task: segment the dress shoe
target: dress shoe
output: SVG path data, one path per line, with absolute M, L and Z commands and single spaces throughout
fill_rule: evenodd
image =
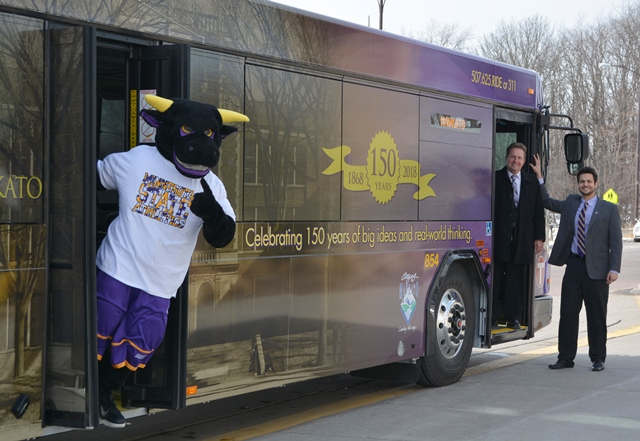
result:
M 573 368 L 574 366 L 573 362 L 570 362 L 562 360 L 558 360 L 553 364 L 551 364 L 547 367 L 554 370 L 568 368 Z
M 592 367 L 592 371 L 600 371 L 604 370 L 605 366 L 604 367 L 604 362 L 600 361 L 594 361 Z
M 516 318 L 515 320 L 511 320 L 507 321 L 506 326 L 508 328 L 517 329 L 521 329 L 521 326 L 518 320 Z

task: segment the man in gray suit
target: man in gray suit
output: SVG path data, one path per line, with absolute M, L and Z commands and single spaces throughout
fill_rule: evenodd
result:
M 609 285 L 617 280 L 621 268 L 622 248 L 622 237 L 620 216 L 616 205 L 598 198 L 595 192 L 597 187 L 597 173 L 592 167 L 584 167 L 579 170 L 577 177 L 580 194 L 572 194 L 563 201 L 550 198 L 548 192 L 542 182 L 538 156 L 531 165 L 539 180 L 545 208 L 561 214 L 560 224 L 549 262 L 554 265 L 561 266 L 566 264 L 565 274 L 562 281 L 560 319 L 558 337 L 558 359 L 554 364 L 548 365 L 550 369 L 573 368 L 577 349 L 579 322 L 579 314 L 584 301 L 587 317 L 589 352 L 593 371 L 602 371 L 605 365 L 607 333 L 606 321 Z

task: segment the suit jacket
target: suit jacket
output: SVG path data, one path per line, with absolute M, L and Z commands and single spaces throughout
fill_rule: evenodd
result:
M 494 226 L 494 260 L 501 262 L 512 262 L 518 264 L 532 264 L 535 253 L 534 240 L 545 240 L 545 222 L 543 202 L 539 182 L 535 176 L 522 170 L 521 175 L 521 184 L 518 208 L 515 207 L 511 182 L 508 175 L 506 167 L 495 172 L 495 203 Z M 515 254 L 511 256 L 512 236 L 513 232 L 516 247 Z
M 621 267 L 622 249 L 622 236 L 620 216 L 616 205 L 598 198 L 589 225 L 586 237 L 586 251 L 585 256 L 588 275 L 592 279 L 606 279 L 608 272 L 612 270 L 619 273 Z M 583 196 L 576 194 L 569 195 L 564 201 L 551 198 L 545 186 L 541 185 L 542 194 L 545 208 L 561 214 L 560 224 L 549 262 L 554 265 L 561 266 L 566 263 L 571 253 L 571 247 L 575 233 L 575 217 Z

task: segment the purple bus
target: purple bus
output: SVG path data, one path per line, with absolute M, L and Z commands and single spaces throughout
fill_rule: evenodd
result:
M 187 278 L 171 304 L 166 339 L 145 370 L 138 371 L 122 388 L 120 399 L 125 416 L 142 415 L 156 408 L 178 409 L 190 404 L 343 372 L 445 386 L 461 379 L 473 349 L 531 337 L 551 320 L 552 298 L 547 295 L 546 253 L 540 253 L 530 267 L 526 307 L 521 329 L 491 326 L 493 172 L 503 166 L 506 146 L 518 140 L 529 147 L 527 161 L 537 153 L 546 167 L 551 116 L 544 105 L 540 77 L 532 71 L 262 1 L 194 0 L 187 2 L 148 2 L 73 0 L 63 2 L 0 0 L 0 269 L 0 386 L 15 398 L 14 413 L 2 415 L 3 439 L 30 438 L 70 428 L 90 428 L 98 426 L 97 389 L 95 271 L 96 249 L 118 209 L 117 194 L 96 190 L 96 160 L 153 141 L 153 130 L 138 119 L 146 94 L 186 98 L 240 111 L 251 119 L 224 143 L 216 173 L 224 183 L 238 220 L 234 242 L 218 250 L 199 238 Z

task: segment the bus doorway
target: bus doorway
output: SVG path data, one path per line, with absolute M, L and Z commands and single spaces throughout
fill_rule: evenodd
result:
M 109 154 L 128 150 L 143 142 L 151 143 L 153 139 L 139 123 L 139 114 L 145 93 L 155 94 L 165 97 L 187 98 L 189 46 L 152 46 L 145 40 L 132 45 L 130 37 L 121 42 L 109 35 L 98 35 L 96 71 L 96 134 L 97 158 L 102 159 Z M 186 284 L 171 302 L 165 339 L 145 368 L 137 371 L 128 379 L 122 392 L 122 403 L 127 406 L 177 409 L 185 406 L 186 394 L 186 354 L 187 298 Z M 118 203 L 116 190 L 105 190 L 97 192 L 96 203 L 96 250 L 107 233 L 108 225 L 117 215 Z
M 50 79 L 52 118 L 50 139 L 49 184 L 50 189 L 47 240 L 49 246 L 47 272 L 47 326 L 43 407 L 45 426 L 88 428 L 98 426 L 98 386 L 96 345 L 95 258 L 97 249 L 118 209 L 117 193 L 109 191 L 96 191 L 96 161 L 111 153 L 124 151 L 136 146 L 140 138 L 138 116 L 142 89 L 164 96 L 187 97 L 189 47 L 184 45 L 159 46 L 147 41 L 98 32 L 93 27 L 60 26 L 52 27 L 50 36 L 52 57 Z M 187 307 L 186 289 L 182 289 L 171 302 L 165 340 L 147 366 L 129 378 L 122 392 L 122 402 L 127 406 L 143 408 L 179 408 L 185 406 L 185 386 Z
M 507 109 L 496 109 L 496 116 L 494 160 L 494 170 L 499 171 L 506 165 L 506 150 L 509 145 L 516 142 L 523 143 L 526 147 L 525 162 L 521 170 L 526 173 L 530 173 L 530 164 L 534 154 L 540 154 L 543 149 L 539 140 L 544 137 L 535 134 L 544 130 L 531 114 Z M 525 271 L 524 291 L 522 316 L 519 320 L 521 325 L 521 329 L 514 329 L 506 325 L 507 320 L 505 316 L 492 317 L 492 344 L 519 339 L 533 337 L 535 331 L 537 318 L 536 308 L 544 306 L 537 305 L 536 301 L 547 302 L 547 297 L 535 298 L 534 279 L 535 268 L 529 264 Z M 496 244 L 494 241 L 494 253 L 493 296 L 494 312 L 503 310 L 505 296 L 522 294 L 504 291 L 500 292 L 496 271 L 503 267 L 495 260 Z M 493 216 L 495 233 L 500 228 L 499 219 L 504 219 L 504 213 L 498 212 L 496 201 L 494 199 L 494 212 Z M 535 256 L 535 262 L 542 258 L 545 250 Z M 498 195 L 498 189 L 493 194 Z

